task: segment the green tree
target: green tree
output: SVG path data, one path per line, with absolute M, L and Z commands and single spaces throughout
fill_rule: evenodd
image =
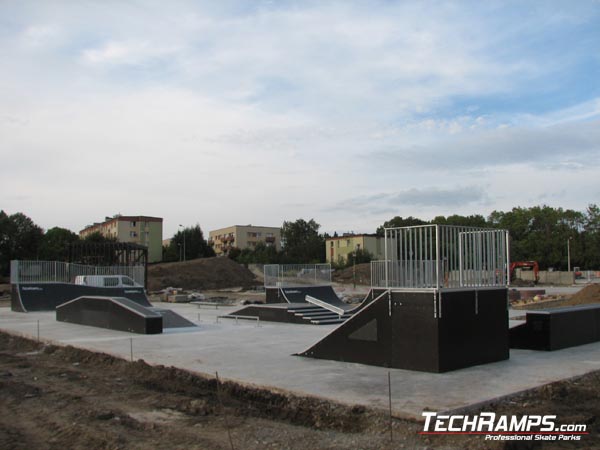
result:
M 280 254 L 274 246 L 262 242 L 258 242 L 254 248 L 246 248 L 240 251 L 236 248 L 232 249 L 229 254 L 230 258 L 233 250 L 238 250 L 239 254 L 235 260 L 240 263 L 245 264 L 272 264 L 280 262 Z
M 583 230 L 581 242 L 581 264 L 576 264 L 588 270 L 600 269 L 600 208 L 595 204 L 589 204 L 584 215 L 583 226 Z
M 83 240 L 87 242 L 99 243 L 112 242 L 117 242 L 117 238 L 113 236 L 107 236 L 103 235 L 100 231 L 96 231 L 94 232 L 89 234 L 84 237 Z
M 546 269 L 550 267 L 566 270 L 567 266 L 567 243 L 570 239 L 571 246 L 572 266 L 578 265 L 581 260 L 581 232 L 583 228 L 584 220 L 583 214 L 576 211 L 550 207 L 545 205 L 526 208 L 514 208 L 508 212 L 493 211 L 487 220 L 490 226 L 507 229 L 511 237 L 511 261 L 536 260 L 542 269 Z
M 42 228 L 35 224 L 29 217 L 22 213 L 16 213 L 9 216 L 3 211 L 0 211 L 0 270 L 3 276 L 9 275 L 10 267 L 10 261 L 14 259 L 38 259 L 39 253 L 39 248 L 44 234 Z
M 288 263 L 317 263 L 325 261 L 325 241 L 322 235 L 318 232 L 320 225 L 313 219 L 306 221 L 303 219 L 298 219 L 294 222 L 288 221 L 284 221 L 281 230 L 283 249 L 283 259 Z
M 184 259 L 188 260 L 215 256 L 214 250 L 210 247 L 205 239 L 201 228 L 199 224 L 192 227 L 188 227 L 178 231 L 171 240 L 168 251 L 170 255 L 176 254 L 179 255 L 179 245 L 184 253 Z
M 68 249 L 70 244 L 79 240 L 78 235 L 67 229 L 59 227 L 54 227 L 46 231 L 41 242 L 39 251 L 40 259 L 49 261 L 58 260 L 65 260 L 68 254 Z
M 410 226 L 423 225 L 429 223 L 421 219 L 410 216 L 406 218 L 400 216 L 396 216 L 377 228 L 376 233 L 379 237 L 384 235 L 384 229 L 387 228 L 406 227 Z
M 435 217 L 430 223 L 434 224 L 443 225 L 457 226 L 478 227 L 485 227 L 489 225 L 483 215 L 477 215 L 463 216 L 455 214 L 447 217 L 441 216 Z
M 369 263 L 373 260 L 373 255 L 369 251 L 365 249 L 357 249 L 357 250 L 349 254 L 347 259 L 346 266 L 352 266 L 354 263 L 359 264 L 365 263 Z

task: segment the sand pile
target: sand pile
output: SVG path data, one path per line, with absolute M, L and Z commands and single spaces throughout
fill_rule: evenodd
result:
M 564 302 L 563 306 L 576 305 L 595 303 L 600 303 L 600 284 L 590 284 L 569 298 Z
M 260 284 L 248 269 L 226 257 L 215 257 L 192 260 L 184 262 L 163 263 L 148 266 L 148 291 L 157 291 L 169 287 L 174 287 L 192 290 L 220 289 L 234 287 L 240 287 L 249 288 Z

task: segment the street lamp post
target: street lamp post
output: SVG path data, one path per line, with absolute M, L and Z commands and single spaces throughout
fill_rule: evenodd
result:
M 356 265 L 357 251 L 359 247 L 360 243 L 355 246 L 353 262 L 353 285 L 354 291 L 356 288 Z
M 179 223 L 179 227 L 183 228 L 183 261 L 186 261 L 186 230 L 181 223 L 180 225 Z
M 570 242 L 572 238 L 573 237 L 569 237 L 567 241 L 568 259 L 568 272 L 571 273 L 571 263 L 570 246 Z

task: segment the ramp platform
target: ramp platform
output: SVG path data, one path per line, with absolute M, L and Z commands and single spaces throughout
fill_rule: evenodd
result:
M 12 285 L 11 296 L 11 310 L 19 312 L 44 311 L 53 311 L 59 305 L 82 296 L 92 296 L 119 297 L 126 298 L 137 304 L 144 306 L 151 306 L 143 287 L 98 287 L 56 282 L 46 283 L 21 283 Z
M 510 329 L 510 348 L 552 351 L 600 341 L 600 305 L 594 304 L 550 309 L 530 312 L 526 312 L 526 323 Z
M 89 296 L 82 296 L 59 305 L 56 309 L 56 321 L 67 322 L 141 334 L 161 334 L 163 329 L 163 319 L 162 315 L 129 299 L 121 297 Z
M 316 358 L 430 372 L 443 372 L 509 358 L 508 330 L 507 289 L 487 289 L 478 291 L 473 290 L 440 292 L 432 291 L 385 291 L 354 315 L 314 345 L 298 355 Z

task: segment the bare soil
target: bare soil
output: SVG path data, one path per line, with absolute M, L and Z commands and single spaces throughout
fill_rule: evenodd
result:
M 235 287 L 251 288 L 259 284 L 254 275 L 245 267 L 226 257 L 211 257 L 182 262 L 162 263 L 148 266 L 148 291 L 157 291 L 169 287 L 182 288 L 188 290 L 200 290 L 219 289 Z
M 565 306 L 572 305 L 578 305 L 596 303 L 600 303 L 600 284 L 590 284 L 571 296 L 566 300 L 564 304 Z
M 553 448 L 598 448 L 600 401 L 600 371 L 573 380 L 556 383 L 485 406 L 481 410 L 510 414 L 556 414 L 559 423 L 586 423 L 591 434 L 578 443 L 540 443 L 536 446 L 524 447 L 486 441 L 480 436 L 421 436 L 422 424 L 393 418 L 393 442 L 390 442 L 389 419 L 385 413 L 358 406 L 347 406 L 315 398 L 298 396 L 227 382 L 217 383 L 214 378 L 170 367 L 148 365 L 143 361 L 130 362 L 108 355 L 74 348 L 49 345 L 0 332 L 0 449 L 232 449 L 326 449 L 469 448 L 480 449 Z
M 332 279 L 335 282 L 345 284 L 354 284 L 354 273 L 356 273 L 356 285 L 364 285 L 371 286 L 371 268 L 370 263 L 365 263 L 363 264 L 358 264 L 354 267 L 356 268 L 350 267 L 340 270 L 336 270 L 333 272 Z
M 541 309 L 572 306 L 600 303 L 600 284 L 591 284 L 572 295 L 566 295 L 544 296 L 538 300 L 532 298 L 524 300 L 519 300 L 510 304 L 515 309 Z

